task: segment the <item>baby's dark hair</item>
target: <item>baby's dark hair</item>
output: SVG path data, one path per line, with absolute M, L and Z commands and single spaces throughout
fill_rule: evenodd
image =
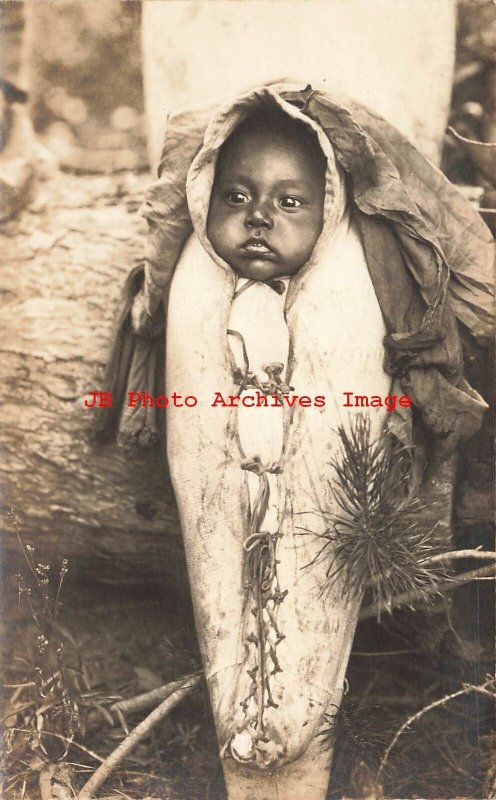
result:
M 326 158 L 318 140 L 316 133 L 305 123 L 292 117 L 277 106 L 263 105 L 252 112 L 240 122 L 221 148 L 221 152 L 242 135 L 254 133 L 265 133 L 270 136 L 281 134 L 285 137 L 293 140 L 310 152 L 313 158 L 320 163 L 324 172 L 326 167 Z

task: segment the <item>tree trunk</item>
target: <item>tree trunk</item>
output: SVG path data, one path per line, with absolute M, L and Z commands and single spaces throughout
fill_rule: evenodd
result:
M 146 224 L 135 212 L 149 176 L 120 178 L 69 177 L 61 175 L 40 190 L 37 200 L 17 219 L 2 228 L 0 250 L 2 263 L 0 286 L 4 301 L 0 314 L 1 365 L 0 400 L 2 407 L 0 479 L 5 507 L 14 507 L 24 542 L 36 546 L 36 560 L 58 563 L 63 556 L 72 560 L 71 575 L 122 583 L 166 582 L 174 591 L 187 589 L 181 538 L 163 455 L 128 454 L 116 445 L 96 447 L 89 437 L 95 411 L 83 406 L 86 394 L 100 387 L 114 317 L 125 276 L 142 255 Z M 5 516 L 5 556 L 20 556 L 20 549 L 11 526 Z
M 216 101 L 227 102 L 238 94 L 260 85 L 283 80 L 308 82 L 317 88 L 344 93 L 367 105 L 407 135 L 434 163 L 438 163 L 450 101 L 454 61 L 456 22 L 456 4 L 449 0 L 417 0 L 399 3 L 395 0 L 332 2 L 317 0 L 274 3 L 268 0 L 253 2 L 170 2 L 146 0 L 142 6 L 143 73 L 150 163 L 156 166 L 161 149 L 167 113 L 181 107 L 192 107 Z

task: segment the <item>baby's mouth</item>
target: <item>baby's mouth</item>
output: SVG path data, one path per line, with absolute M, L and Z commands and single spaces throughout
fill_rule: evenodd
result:
M 272 249 L 263 238 L 256 237 L 252 237 L 247 240 L 241 245 L 241 249 L 244 254 L 250 257 L 255 258 L 274 256 L 274 252 Z

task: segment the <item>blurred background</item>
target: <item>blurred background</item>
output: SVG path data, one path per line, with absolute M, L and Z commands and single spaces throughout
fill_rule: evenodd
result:
M 110 0 L 102 3 L 81 0 L 74 2 L 38 3 L 2 2 L 2 77 L 25 89 L 29 88 L 29 112 L 36 133 L 63 167 L 81 171 L 107 173 L 122 170 L 142 169 L 147 166 L 141 67 L 140 25 L 141 3 Z
M 147 169 L 147 138 L 157 137 L 150 114 L 159 114 L 158 107 L 145 118 L 142 43 L 143 38 L 148 61 L 163 62 L 162 71 L 168 77 L 162 81 L 163 109 L 167 108 L 167 93 L 175 95 L 171 107 L 190 101 L 192 80 L 186 62 L 172 57 L 170 41 L 176 41 L 177 53 L 189 34 L 150 29 L 154 17 L 160 23 L 160 2 L 121 2 L 117 0 L 58 0 L 51 2 L 24 3 L 10 0 L 1 4 L 1 31 L 0 76 L 21 91 L 28 91 L 28 97 L 17 96 L 17 102 L 27 102 L 27 111 L 39 141 L 44 144 L 62 168 L 87 173 L 107 173 Z M 481 199 L 481 205 L 492 209 L 495 174 L 493 153 L 473 143 L 492 143 L 496 140 L 495 35 L 494 7 L 490 0 L 459 0 L 457 16 L 455 73 L 453 77 L 449 125 L 457 133 L 447 133 L 443 143 L 442 168 L 454 183 L 475 188 L 467 193 Z M 385 100 L 375 98 L 373 90 L 354 87 L 368 83 L 368 71 L 362 67 L 356 79 L 349 77 L 344 81 L 350 94 L 363 94 L 373 107 L 394 117 Z M 16 102 L 14 90 L 4 89 L 0 133 L 1 149 L 19 132 L 9 117 Z M 212 23 L 211 18 L 200 19 L 205 7 L 217 8 L 229 39 L 229 14 L 238 13 L 235 3 L 202 4 L 199 24 Z M 432 15 L 431 22 L 446 27 L 438 35 L 445 47 L 445 72 L 450 72 L 449 54 L 450 20 L 445 11 L 445 17 Z M 185 25 L 196 3 L 173 3 L 169 6 L 188 9 L 187 14 L 176 18 Z M 153 68 L 144 66 L 148 77 L 147 98 L 149 105 L 152 98 Z M 245 67 L 233 67 L 234 78 L 224 74 L 224 83 L 229 87 Z M 291 77 L 298 74 L 298 61 L 283 70 Z M 194 98 L 206 102 L 218 92 L 213 76 L 210 96 Z M 145 4 L 149 20 L 143 34 L 141 24 Z M 158 125 L 160 132 L 166 123 L 164 109 Z M 157 145 L 153 140 L 148 149 L 154 159 Z M 373 75 L 373 83 L 381 85 L 382 74 Z M 421 139 L 407 124 L 403 125 L 414 138 Z M 433 117 L 446 109 L 431 107 Z M 269 70 L 278 70 L 273 55 Z M 410 93 L 410 105 L 420 101 Z M 163 38 L 163 47 L 157 46 L 157 36 Z M 439 13 L 446 0 L 436 4 Z M 177 10 L 168 12 L 173 22 Z M 382 59 L 390 73 L 389 59 Z M 379 11 L 382 2 L 371 4 Z M 378 89 L 378 97 L 389 93 Z M 422 34 L 412 29 L 412 37 Z M 275 73 L 270 78 L 286 77 Z
M 167 112 L 182 102 L 204 102 L 239 87 L 265 65 L 236 42 L 273 39 L 270 80 L 298 76 L 303 60 L 311 80 L 320 72 L 315 42 L 327 43 L 338 83 L 399 125 L 465 194 L 494 233 L 496 211 L 496 5 L 491 1 L 385 0 L 321 3 L 321 13 L 335 13 L 340 25 L 318 31 L 309 4 L 239 0 L 121 2 L 117 0 L 60 0 L 25 2 L 0 2 L 0 363 L 2 527 L 1 648 L 3 671 L 3 794 L 8 800 L 71 799 L 103 759 L 145 715 L 134 707 L 124 720 L 113 708 L 119 698 L 136 698 L 200 667 L 177 515 L 162 453 L 127 453 L 114 445 L 95 449 L 81 399 L 101 380 L 124 278 L 143 258 L 147 226 L 136 213 L 156 163 Z M 338 746 L 329 798 L 376 798 L 372 785 L 383 751 L 400 725 L 421 708 L 467 684 L 481 687 L 494 667 L 494 607 L 490 582 L 478 581 L 457 589 L 432 604 L 359 623 L 348 675 L 350 688 L 337 729 Z M 385 776 L 384 797 L 496 798 L 494 689 L 466 694 L 427 714 L 399 741 Z M 157 727 L 108 778 L 101 795 L 113 799 L 222 800 L 224 790 L 206 691 L 199 690 Z M 456 547 L 494 549 L 492 422 L 488 413 L 483 430 L 460 452 L 456 480 L 444 490 L 453 500 L 453 528 Z M 494 393 L 494 355 L 466 342 L 466 377 L 491 404 Z M 388 52 L 372 23 L 386 15 Z M 281 14 L 288 20 L 287 37 L 281 33 Z M 416 79 L 423 80 L 422 91 L 413 92 Z M 348 57 L 354 69 L 339 68 Z M 459 569 L 477 566 L 466 560 Z

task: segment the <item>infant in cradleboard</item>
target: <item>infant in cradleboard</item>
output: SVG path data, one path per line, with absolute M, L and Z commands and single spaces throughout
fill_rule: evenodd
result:
M 331 747 L 322 747 L 319 735 L 340 704 L 349 654 L 364 588 L 350 593 L 343 569 L 329 582 L 329 553 L 322 557 L 322 538 L 340 509 L 332 486 L 340 481 L 335 466 L 345 431 L 353 433 L 356 415 L 366 415 L 371 442 L 381 436 L 385 426 L 408 448 L 420 438 L 436 454 L 449 452 L 478 428 L 485 404 L 463 379 L 458 320 L 482 341 L 488 335 L 491 299 L 480 277 L 487 267 L 489 235 L 475 213 L 425 158 L 391 126 L 355 102 L 333 98 L 308 86 L 279 85 L 252 90 L 222 109 L 181 112 L 169 118 L 159 180 L 147 192 L 143 211 L 151 227 L 143 282 L 131 311 L 134 329 L 144 341 L 159 307 L 164 306 L 166 320 L 165 396 L 191 396 L 197 402 L 166 410 L 168 463 L 180 514 L 198 635 L 230 800 L 257 800 L 269 795 L 324 800 L 329 777 Z M 456 220 L 460 203 L 480 244 L 477 263 L 465 257 L 466 237 Z M 121 428 L 136 433 L 139 403 L 121 416 Z
M 275 93 L 264 90 L 209 124 L 202 149 L 188 172 L 187 197 L 194 230 L 177 263 L 168 298 L 166 387 L 198 397 L 198 413 L 170 413 L 167 428 L 169 466 L 180 510 L 200 642 L 227 779 L 236 762 L 269 770 L 305 760 L 308 786 L 319 797 L 328 774 L 329 751 L 317 746 L 326 713 L 339 706 L 360 598 L 345 598 L 342 577 L 323 595 L 327 564 L 317 558 L 333 501 L 329 491 L 330 463 L 339 446 L 337 426 L 349 418 L 342 406 L 343 392 L 355 386 L 370 394 L 388 395 L 392 378 L 383 369 L 385 326 L 347 199 L 344 174 L 321 127 Z M 209 405 L 215 392 L 224 397 L 239 394 L 238 406 Z M 313 404 L 288 406 L 283 397 L 309 397 Z M 373 432 L 379 433 L 385 413 L 378 410 L 372 418 Z M 268 403 L 246 404 L 244 399 L 266 397 Z

